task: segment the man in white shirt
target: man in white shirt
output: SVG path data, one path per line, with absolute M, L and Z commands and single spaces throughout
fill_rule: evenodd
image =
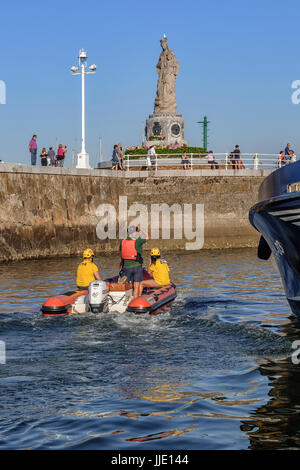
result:
M 147 165 L 148 169 L 150 169 L 155 166 L 156 156 L 155 147 L 153 144 L 149 149 L 147 155 Z

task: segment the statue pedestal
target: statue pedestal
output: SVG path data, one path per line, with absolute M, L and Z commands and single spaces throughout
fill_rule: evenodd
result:
M 146 139 L 142 144 L 148 147 L 152 145 L 167 146 L 173 146 L 178 145 L 181 147 L 188 144 L 184 139 L 184 120 L 180 114 L 153 114 L 149 116 L 146 122 L 145 135 L 146 133 Z M 150 139 L 150 137 L 158 139 L 156 140 Z M 164 139 L 161 137 L 165 137 Z

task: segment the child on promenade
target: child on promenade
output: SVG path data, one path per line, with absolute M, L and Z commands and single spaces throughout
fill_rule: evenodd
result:
M 46 149 L 47 148 L 43 148 L 41 154 L 40 153 L 41 162 L 41 166 L 47 166 L 47 161 L 48 155 Z

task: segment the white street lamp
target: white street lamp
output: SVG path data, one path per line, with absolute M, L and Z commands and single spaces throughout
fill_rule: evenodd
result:
M 87 55 L 85 50 L 81 49 L 79 52 L 79 67 L 74 66 L 70 68 L 73 75 L 81 75 L 82 93 L 82 129 L 81 152 L 77 156 L 77 161 L 76 168 L 90 168 L 89 161 L 89 155 L 86 151 L 85 146 L 85 75 L 95 73 L 97 68 L 95 64 L 89 66 L 87 71 Z M 81 71 L 78 70 L 81 68 Z

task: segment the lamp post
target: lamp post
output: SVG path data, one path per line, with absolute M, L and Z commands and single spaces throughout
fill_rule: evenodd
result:
M 89 155 L 86 151 L 85 146 L 85 74 L 92 74 L 96 73 L 97 68 L 95 64 L 91 65 L 92 66 L 87 67 L 87 55 L 85 49 L 80 49 L 79 54 L 79 67 L 75 66 L 71 67 L 71 71 L 73 75 L 81 75 L 81 80 L 82 102 L 82 131 L 81 148 L 81 152 L 77 156 L 77 161 L 76 168 L 90 168 L 89 161 Z M 81 69 L 79 72 L 79 68 Z

